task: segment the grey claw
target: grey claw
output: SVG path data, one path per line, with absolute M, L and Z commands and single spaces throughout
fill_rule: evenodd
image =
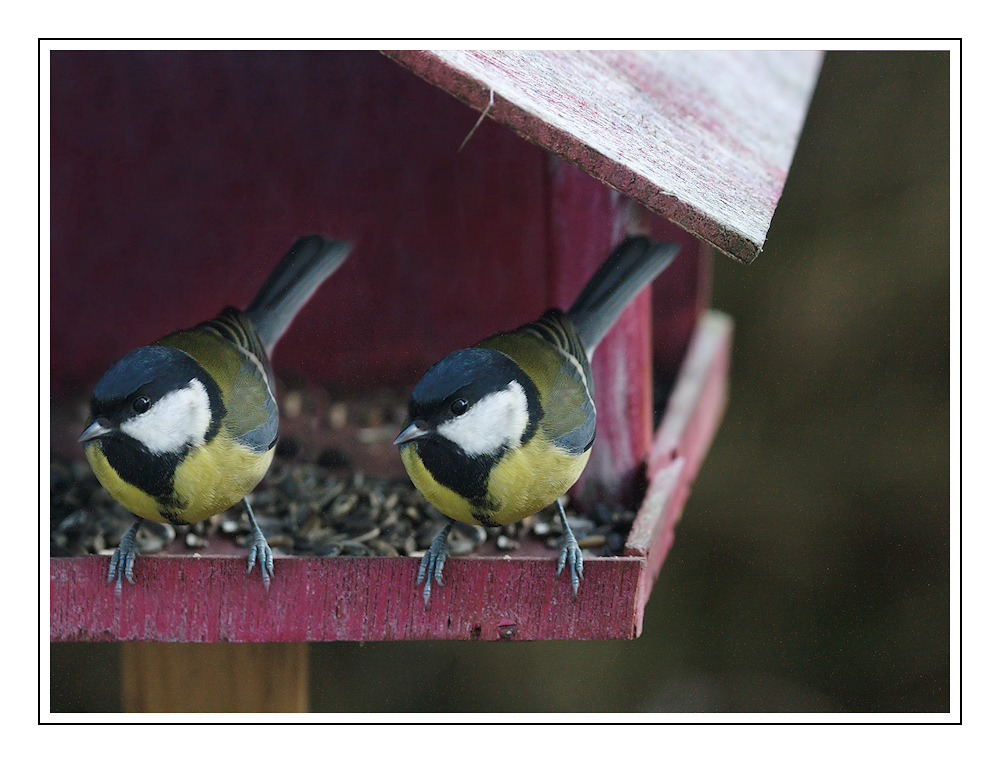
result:
M 248 551 L 248 559 L 247 574 L 251 573 L 258 562 L 260 566 L 265 591 L 269 589 L 270 582 L 274 576 L 273 553 L 267 541 L 259 527 L 247 500 L 244 498 L 243 502 L 249 518 L 252 530 Z
M 446 556 L 446 554 L 441 554 L 436 560 L 434 577 L 438 584 L 442 586 L 444 585 L 443 572 Z
M 436 562 L 433 543 L 421 560 L 418 572 L 417 581 L 417 586 L 424 582 L 424 587 L 423 594 L 425 611 L 429 609 L 432 577 L 437 577 L 440 586 L 442 581 L 440 576 L 441 574 Z M 435 569 L 433 573 L 431 570 L 431 564 L 435 563 Z
M 567 533 L 562 542 L 562 548 L 557 562 L 556 577 L 558 577 L 568 562 L 574 599 L 577 597 L 580 581 L 583 577 L 583 555 L 575 539 L 571 534 Z
M 557 502 L 562 521 L 564 533 L 560 543 L 560 552 L 557 562 L 556 577 L 558 577 L 568 562 L 574 599 L 576 600 L 581 579 L 583 578 L 583 554 L 569 526 L 561 501 Z
M 270 548 L 262 534 L 255 533 L 250 545 L 248 559 L 247 574 L 251 574 L 255 566 L 259 563 L 261 569 L 263 584 L 267 590 L 273 576 L 273 554 Z
M 136 556 L 136 552 L 133 548 L 126 556 L 125 562 L 124 577 L 130 584 L 135 584 L 135 580 L 133 572 L 133 568 Z
M 424 553 L 419 566 L 416 584 L 419 585 L 424 582 L 425 576 L 427 573 L 429 561 L 429 551 Z
M 106 582 L 110 583 L 115 580 L 115 593 L 120 596 L 123 588 L 123 577 L 131 584 L 135 584 L 133 568 L 137 552 L 136 533 L 143 520 L 139 518 L 122 538 L 111 558 Z
M 449 521 L 443 530 L 438 534 L 421 560 L 417 578 L 417 586 L 424 582 L 424 589 L 423 594 L 425 611 L 430 608 L 430 600 L 432 579 L 437 581 L 438 585 L 443 586 L 443 571 L 448 552 L 447 537 L 455 521 Z

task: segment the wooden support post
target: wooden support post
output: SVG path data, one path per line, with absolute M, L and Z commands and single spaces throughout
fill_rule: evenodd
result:
M 308 656 L 306 643 L 166 643 L 124 642 L 122 646 L 121 658 L 124 711 L 132 712 L 307 712 Z
M 590 505 L 603 500 L 628 502 L 635 499 L 634 491 L 642 488 L 641 468 L 652 442 L 652 390 L 651 297 L 648 289 L 642 292 L 626 310 L 596 351 L 592 363 L 598 432 L 589 463 L 573 493 Z M 549 221 L 552 270 L 550 278 L 550 303 L 567 309 L 586 281 L 619 242 L 628 234 L 648 233 L 649 223 L 646 210 L 597 182 L 576 167 L 554 160 L 549 163 L 551 187 Z

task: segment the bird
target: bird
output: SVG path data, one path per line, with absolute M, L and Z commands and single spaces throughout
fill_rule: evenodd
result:
M 452 352 L 429 368 L 413 388 L 403 429 L 395 439 L 406 472 L 423 497 L 448 519 L 421 560 L 416 584 L 425 583 L 423 593 L 425 611 L 430 605 L 432 578 L 442 585 L 444 564 L 448 554 L 447 537 L 456 522 L 493 526 L 510 524 L 556 504 L 564 527 L 556 569 L 556 577 L 568 565 L 575 600 L 583 570 L 583 555 L 567 521 L 562 496 L 578 480 L 588 460 L 596 437 L 596 412 L 591 362 L 595 349 L 634 297 L 670 264 L 681 247 L 637 234 L 625 237 L 592 276 L 567 312 L 552 308 L 535 321 L 489 337 L 468 348 Z
M 192 524 L 242 503 L 251 525 L 247 574 L 259 563 L 265 590 L 274 576 L 273 555 L 246 497 L 267 473 L 278 440 L 278 410 L 269 355 L 294 318 L 318 287 L 344 262 L 352 248 L 352 243 L 311 234 L 297 239 L 244 311 L 227 306 L 216 317 L 128 352 L 108 368 L 94 387 L 87 424 L 79 438 L 86 457 L 99 481 L 117 501 L 138 517 L 122 539 L 111 558 L 107 578 L 120 595 L 123 577 L 134 585 L 133 568 L 138 551 L 136 535 L 144 520 L 181 525 Z

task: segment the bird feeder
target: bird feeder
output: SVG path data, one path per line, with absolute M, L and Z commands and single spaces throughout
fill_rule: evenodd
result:
M 674 536 L 674 528 L 725 407 L 732 320 L 709 307 L 713 250 L 748 263 L 760 252 L 791 162 L 822 57 L 812 52 L 447 51 L 333 52 L 55 52 L 51 54 L 51 370 L 53 450 L 72 454 L 83 420 L 81 405 L 108 364 L 129 350 L 213 315 L 226 304 L 244 305 L 296 236 L 317 232 L 357 243 L 353 254 L 299 315 L 272 358 L 276 373 L 348 395 L 360 390 L 409 389 L 425 369 L 448 352 L 536 318 L 549 306 L 565 307 L 623 235 L 638 230 L 682 245 L 678 259 L 627 310 L 593 358 L 599 433 L 590 462 L 573 495 L 576 502 L 634 500 L 639 508 L 622 554 L 586 559 L 578 600 L 565 577 L 554 578 L 554 552 L 540 543 L 506 551 L 489 544 L 470 555 L 452 556 L 425 612 L 414 558 L 275 555 L 275 580 L 266 592 L 257 575 L 245 576 L 245 551 L 219 540 L 193 554 L 179 545 L 137 558 L 135 584 L 116 597 L 104 555 L 51 558 L 49 635 L 52 641 L 196 642 L 281 642 L 436 639 L 510 640 L 635 638 L 642 631 L 643 609 Z M 665 412 L 653 431 L 654 377 L 666 384 Z M 325 424 L 299 420 L 298 437 L 320 436 Z M 389 433 L 370 447 L 398 460 Z

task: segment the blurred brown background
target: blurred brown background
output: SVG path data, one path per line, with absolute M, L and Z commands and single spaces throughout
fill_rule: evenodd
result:
M 691 494 L 673 546 L 646 610 L 643 636 L 631 643 L 336 643 L 311 645 L 310 706 L 316 712 L 747 711 L 947 711 L 950 703 L 949 580 L 949 54 L 945 52 L 833 52 L 827 56 L 791 172 L 762 256 L 749 267 L 716 258 L 714 306 L 736 317 L 729 410 Z M 54 644 L 51 648 L 52 711 L 119 711 L 118 646 L 111 644 Z

